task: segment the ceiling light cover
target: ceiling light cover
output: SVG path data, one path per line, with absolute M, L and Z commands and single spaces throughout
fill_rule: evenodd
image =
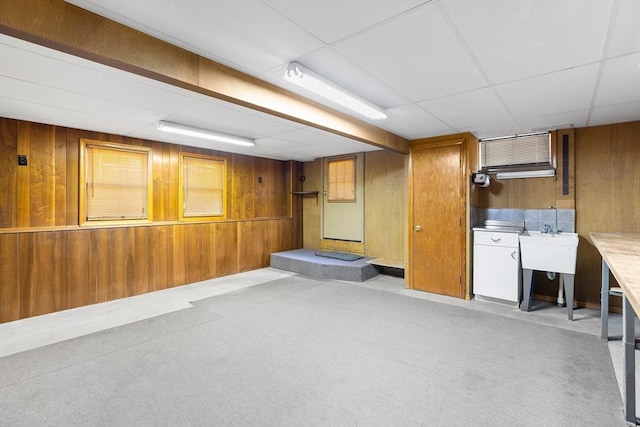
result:
M 158 126 L 158 130 L 188 136 L 219 142 L 227 143 L 244 146 L 255 146 L 255 141 L 252 139 L 223 133 L 201 128 L 189 126 L 181 124 L 164 121 L 159 121 Z
M 501 172 L 497 173 L 496 178 L 499 179 L 528 178 L 541 177 L 551 177 L 555 176 L 555 169 L 544 169 L 542 170 L 519 171 L 507 172 Z
M 295 62 L 293 62 L 288 65 L 284 78 L 288 81 L 327 99 L 369 118 L 377 120 L 386 119 L 387 115 L 384 109 L 350 92 L 343 88 Z

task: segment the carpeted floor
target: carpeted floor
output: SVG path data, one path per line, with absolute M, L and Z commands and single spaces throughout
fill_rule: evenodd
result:
M 6 357 L 0 359 L 0 426 L 512 426 L 624 426 L 621 402 L 607 345 L 594 336 L 335 281 L 294 276 L 195 302 L 194 307 Z

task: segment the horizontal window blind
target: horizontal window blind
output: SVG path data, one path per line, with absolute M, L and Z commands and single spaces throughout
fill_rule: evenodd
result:
M 327 181 L 328 186 L 327 195 L 329 202 L 355 202 L 355 192 L 356 188 L 355 175 L 355 157 L 346 159 L 332 160 L 328 162 L 327 167 L 328 178 Z
M 542 169 L 551 167 L 551 155 L 550 136 L 547 132 L 543 134 L 532 134 L 520 136 L 486 140 L 481 140 L 481 161 L 483 169 L 489 170 L 508 169 L 512 170 L 521 167 L 538 167 Z
M 87 220 L 148 219 L 148 152 L 87 145 L 86 150 L 86 214 Z
M 183 159 L 183 217 L 220 216 L 224 215 L 224 161 L 210 159 L 189 157 L 185 156 Z

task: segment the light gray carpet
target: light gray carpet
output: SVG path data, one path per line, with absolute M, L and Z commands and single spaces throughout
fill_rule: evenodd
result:
M 624 426 L 621 402 L 606 344 L 589 335 L 370 289 L 346 283 L 295 276 L 196 302 L 192 308 L 0 359 L 0 426 L 372 426 Z

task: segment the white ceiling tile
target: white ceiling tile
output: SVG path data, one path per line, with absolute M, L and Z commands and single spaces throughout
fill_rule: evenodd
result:
M 507 121 L 512 119 L 490 87 L 477 90 L 417 103 L 423 108 L 437 118 L 451 127 L 456 128 L 464 127 L 466 128 L 485 123 Z
M 359 67 L 367 71 L 373 76 L 412 101 L 419 101 L 467 91 L 486 86 L 485 81 L 435 5 L 430 3 L 391 21 L 332 45 L 336 50 L 353 61 Z
M 230 108 L 221 101 L 213 100 L 206 100 L 163 118 L 165 120 L 204 128 L 227 133 L 232 133 L 251 138 L 255 138 L 263 136 L 269 136 L 295 129 L 297 126 L 269 119 L 266 114 L 262 117 L 258 117 L 257 113 L 251 114 L 244 111 L 241 112 L 240 109 L 247 110 L 242 107 L 234 108 Z
M 640 120 L 640 101 L 622 104 L 618 104 L 602 107 L 598 107 L 593 109 L 588 125 L 593 126 L 614 123 L 636 121 Z
M 558 129 L 564 129 L 574 127 L 581 127 L 586 126 L 589 110 L 585 109 L 583 110 L 573 111 L 564 113 L 532 117 L 518 120 L 520 127 L 518 133 L 523 133 L 543 131 Z
M 384 122 L 384 128 L 404 137 L 410 139 L 422 137 L 452 133 L 453 129 L 434 117 L 423 109 L 414 104 L 408 104 L 402 106 L 391 108 L 387 110 L 388 118 L 388 123 Z
M 54 58 L 47 55 L 52 50 L 46 49 L 40 55 L 0 42 L 0 55 L 3 59 L 0 66 L 0 75 L 23 81 L 33 82 L 39 85 L 102 99 L 165 113 L 184 108 L 205 97 L 183 89 L 179 92 L 168 85 L 160 83 L 154 84 L 147 84 L 150 80 L 104 66 L 85 67 L 78 65 L 77 61 L 66 61 L 73 56 L 64 54 L 57 54 L 59 58 Z
M 300 1 L 292 0 L 270 0 L 265 2 L 323 41 L 328 44 L 381 22 L 426 2 L 425 0 L 411 1 L 379 1 L 361 0 L 339 1 L 313 0 Z
M 606 56 L 610 58 L 631 53 L 640 52 L 640 1 L 636 0 L 620 0 L 618 3 L 619 7 L 615 22 L 611 30 L 613 30 L 609 48 Z
M 498 137 L 518 134 L 520 133 L 524 133 L 519 125 L 514 121 L 506 121 L 502 122 L 495 122 L 482 124 L 467 128 L 459 128 L 457 132 L 471 132 L 477 139 Z
M 560 1 L 510 1 L 498 0 L 476 1 L 441 0 L 444 7 L 493 84 L 498 84 L 591 63 L 601 59 L 613 2 L 609 0 L 595 1 L 566 0 Z
M 5 98 L 19 100 L 33 104 L 40 104 L 66 111 L 82 112 L 104 118 L 123 120 L 123 126 L 127 122 L 157 120 L 162 117 L 162 113 L 145 108 L 124 104 L 114 101 L 101 99 L 86 95 L 24 81 L 2 77 L 2 85 L 0 85 L 0 97 Z
M 598 71 L 598 64 L 586 66 L 544 75 L 537 77 L 496 86 L 496 90 L 505 103 L 507 108 L 516 119 L 538 116 L 545 114 L 551 114 L 588 109 L 590 105 Z
M 595 102 L 595 106 L 603 106 L 622 103 L 632 102 L 640 100 L 640 53 L 610 59 L 606 61 L 598 89 Z
M 322 46 L 320 41 L 261 1 L 218 0 L 214 1 L 188 0 L 155 0 L 151 8 L 149 1 L 111 0 L 107 2 L 95 0 L 71 0 L 72 3 L 191 51 L 232 66 L 257 74 Z

